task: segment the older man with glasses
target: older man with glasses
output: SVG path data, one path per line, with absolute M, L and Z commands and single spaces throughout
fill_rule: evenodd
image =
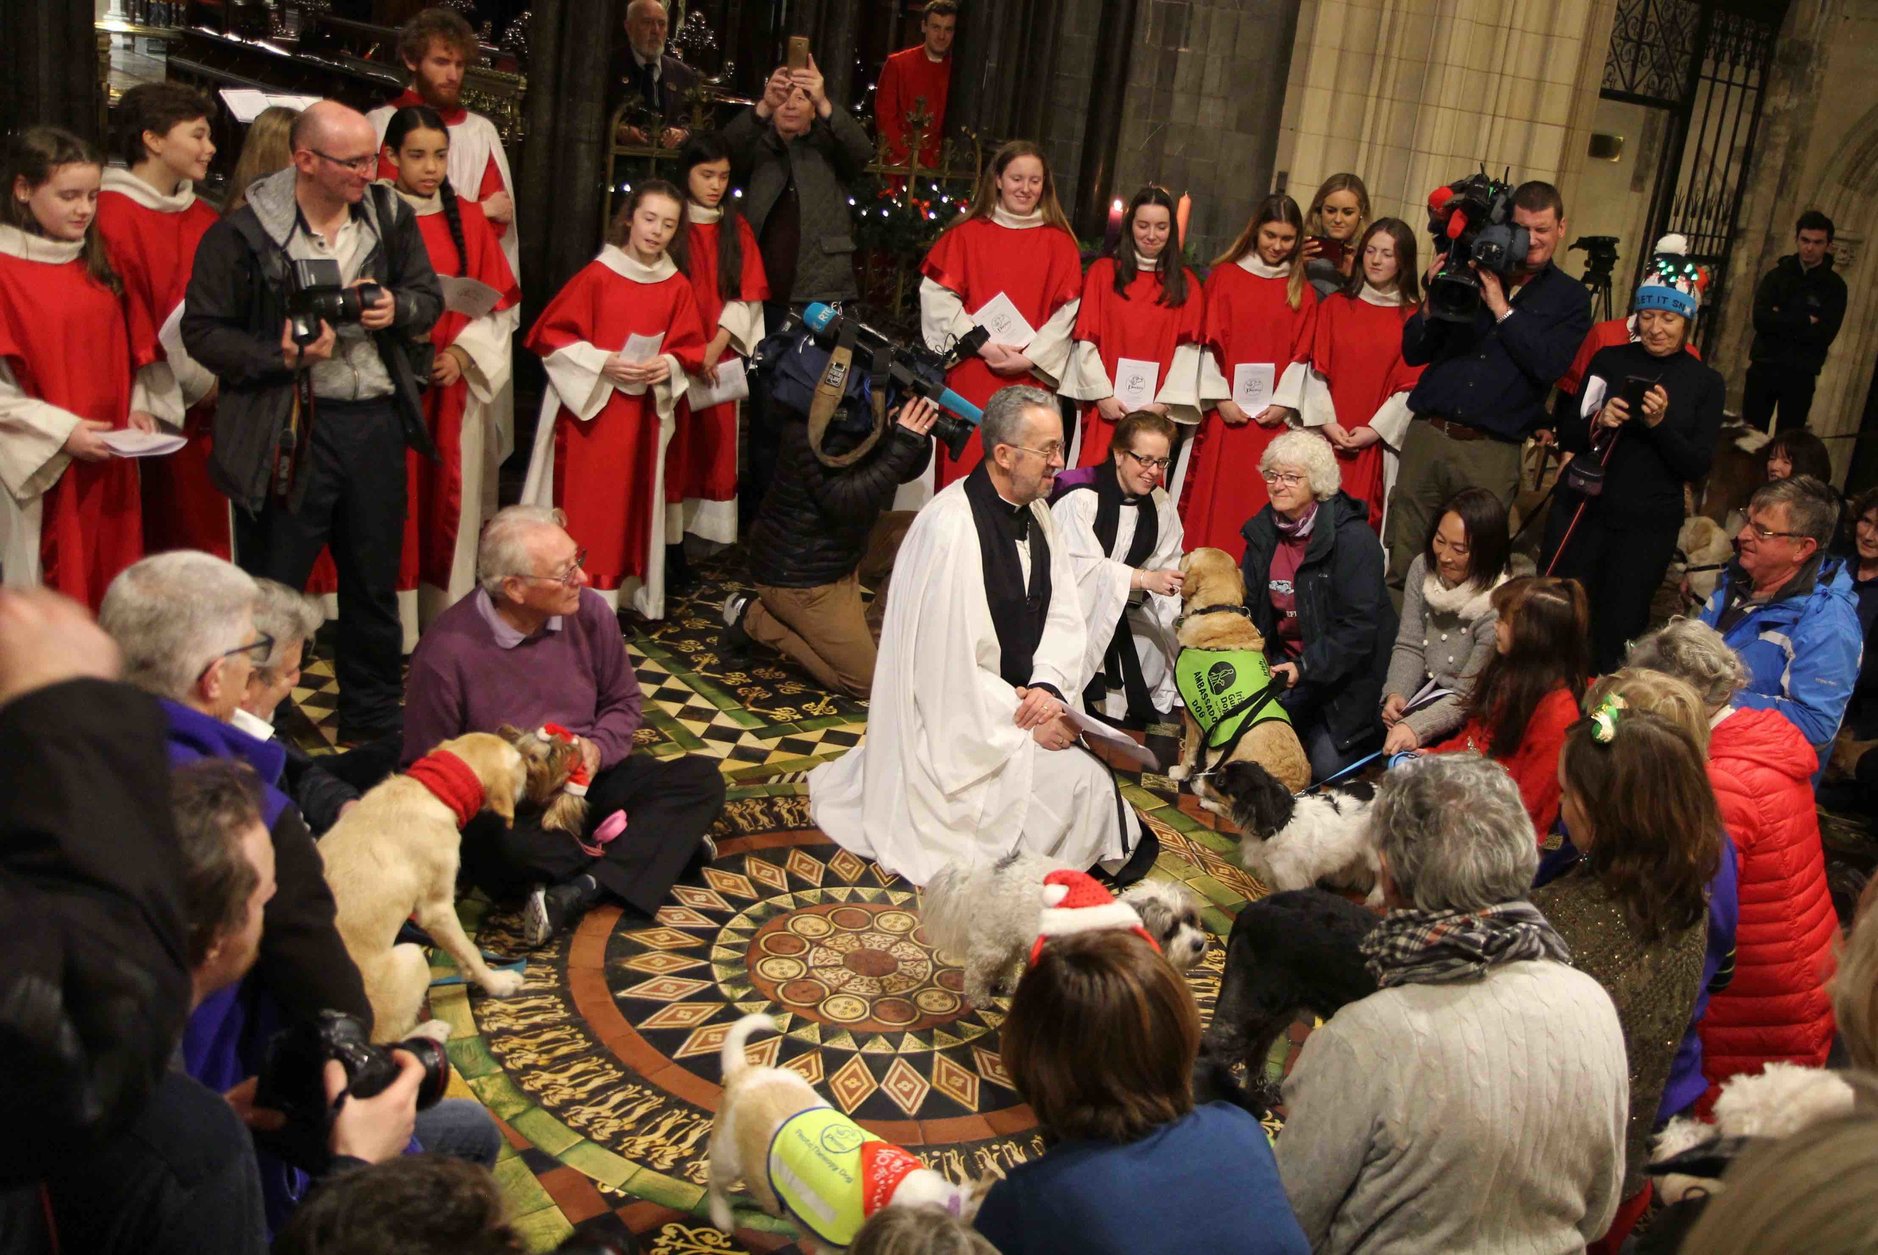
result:
M 662 905 L 671 887 L 692 861 L 714 853 L 707 832 L 723 805 L 725 785 L 715 760 L 695 755 L 658 759 L 632 750 L 643 721 L 639 685 L 612 609 L 586 585 L 585 552 L 566 531 L 560 511 L 518 504 L 498 512 L 482 532 L 477 561 L 479 588 L 439 615 L 412 656 L 404 715 L 403 757 L 407 764 L 454 736 L 496 731 L 505 724 L 533 730 L 553 724 L 574 734 L 588 770 L 588 830 L 581 838 L 541 828 L 540 815 L 518 815 L 512 827 L 488 813 L 464 828 L 461 862 L 469 879 L 498 899 L 522 897 L 525 941 L 539 947 L 606 897 L 649 917 Z
M 980 426 L 986 458 L 969 476 L 946 487 L 915 517 L 899 554 L 875 671 L 866 743 L 809 775 L 812 817 L 838 844 L 921 886 L 947 863 L 988 864 L 1015 850 L 1051 857 L 1078 869 L 1096 867 L 1126 882 L 1146 873 L 1158 846 L 1119 793 L 1108 768 L 1080 743 L 1081 696 L 1089 676 L 1088 640 L 1070 548 L 1044 504 L 1064 466 L 1063 426 L 1054 396 L 1035 388 L 1012 385 L 992 394 Z
M 1748 685 L 1734 698 L 1737 706 L 1778 711 L 1794 723 L 1825 761 L 1846 709 L 1861 662 L 1862 634 L 1852 593 L 1852 579 L 1844 560 L 1824 552 L 1837 526 L 1838 504 L 1830 488 L 1808 475 L 1763 484 L 1752 496 L 1737 542 L 1737 557 L 1725 570 L 1700 619 L 1718 630 L 1748 670 Z

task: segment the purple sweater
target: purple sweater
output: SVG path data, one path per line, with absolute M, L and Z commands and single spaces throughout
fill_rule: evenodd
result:
M 410 661 L 404 712 L 403 760 L 407 765 L 445 740 L 471 732 L 495 732 L 504 722 L 526 729 L 553 722 L 593 741 L 599 747 L 603 769 L 626 759 L 642 721 L 640 690 L 614 613 L 597 593 L 583 589 L 578 615 L 555 619 L 526 639 L 496 617 L 487 595 L 479 589 L 446 610 L 423 635 Z

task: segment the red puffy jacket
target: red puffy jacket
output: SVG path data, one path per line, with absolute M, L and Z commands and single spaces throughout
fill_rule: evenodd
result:
M 1737 1073 L 1756 1073 L 1776 1059 L 1812 1067 L 1824 1064 L 1834 1030 L 1834 1018 L 1825 983 L 1835 967 L 1834 946 L 1839 928 L 1830 896 L 1811 779 L 1819 759 L 1801 731 L 1776 711 L 1737 708 L 1712 730 L 1708 769 L 1726 830 L 1736 845 L 1739 861 L 1739 914 L 1735 974 L 1728 988 L 1712 997 L 1698 1030 L 1703 1044 L 1703 1071 L 1711 1083 L 1701 1109 L 1713 1102 L 1721 1081 Z

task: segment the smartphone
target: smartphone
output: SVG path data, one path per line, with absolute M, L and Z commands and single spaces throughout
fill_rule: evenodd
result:
M 1313 237 L 1319 245 L 1318 257 L 1340 267 L 1348 246 L 1345 242 L 1333 239 L 1327 236 Z
M 787 54 L 786 67 L 792 71 L 809 69 L 810 59 L 809 39 L 805 36 L 790 36 L 787 42 Z
M 1641 417 L 1644 396 L 1660 381 L 1655 378 L 1647 378 L 1636 376 L 1627 376 L 1617 394 L 1618 398 L 1625 402 L 1630 417 Z

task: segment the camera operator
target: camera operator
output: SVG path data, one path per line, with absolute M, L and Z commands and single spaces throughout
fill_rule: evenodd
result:
M 1430 318 L 1427 304 L 1403 325 L 1403 359 L 1408 365 L 1427 367 L 1407 400 L 1414 417 L 1403 440 L 1398 478 L 1389 505 L 1388 586 L 1399 605 L 1407 569 L 1423 545 L 1435 512 L 1449 497 L 1467 487 L 1487 488 L 1509 506 L 1518 488 L 1521 445 L 1547 421 L 1543 405 L 1554 382 L 1566 371 L 1592 323 L 1589 296 L 1582 284 L 1556 268 L 1552 257 L 1567 229 L 1563 201 L 1553 185 L 1531 180 L 1513 191 L 1511 222 L 1529 235 L 1525 261 L 1509 282 L 1485 266 L 1473 264 L 1481 299 L 1469 323 Z M 1447 262 L 1438 252 L 1425 278 L 1432 281 Z
M 899 408 L 874 446 L 850 465 L 830 465 L 812 446 L 806 421 L 788 421 L 783 428 L 775 476 L 748 538 L 748 555 L 756 592 L 734 594 L 725 606 L 725 643 L 734 648 L 758 642 L 796 661 L 827 689 L 865 698 L 871 688 L 892 560 L 913 517 L 911 512 L 886 512 L 899 486 L 920 477 L 929 463 L 937 408 L 917 396 Z M 856 450 L 873 430 L 865 421 L 859 426 L 830 424 L 822 452 L 833 459 Z M 863 578 L 876 590 L 873 602 L 864 609 L 860 594 Z
M 338 572 L 341 610 L 337 656 L 340 736 L 351 741 L 374 739 L 399 727 L 402 635 L 396 593 L 405 510 L 406 444 L 435 457 L 423 420 L 418 380 L 429 376 L 427 335 L 442 309 L 440 288 L 412 210 L 382 188 L 370 189 L 379 161 L 374 129 L 360 113 L 324 100 L 300 113 L 291 130 L 292 167 L 254 182 L 246 206 L 208 230 L 198 251 L 181 328 L 189 352 L 221 380 L 211 472 L 236 509 L 236 557 L 248 572 L 302 589 L 320 550 L 330 542 Z M 305 278 L 335 263 L 341 289 L 307 288 Z M 311 305 L 299 340 L 289 312 Z

